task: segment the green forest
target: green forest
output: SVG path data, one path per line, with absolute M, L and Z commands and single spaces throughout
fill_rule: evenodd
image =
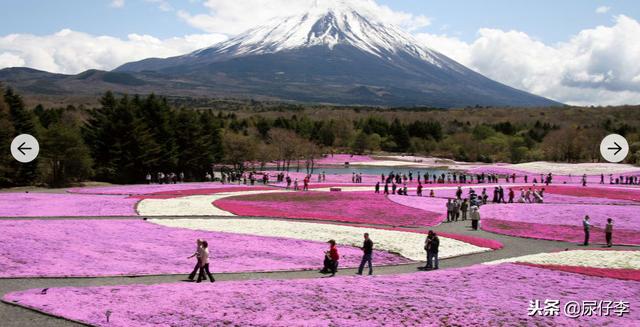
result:
M 466 108 L 446 110 L 430 108 L 394 108 L 335 107 L 314 105 L 268 104 L 252 101 L 240 102 L 218 101 L 206 104 L 182 100 L 175 101 L 159 96 L 115 95 L 109 91 L 100 97 L 99 104 L 91 107 L 69 105 L 65 107 L 26 106 L 23 98 L 10 88 L 0 91 L 0 187 L 34 185 L 61 187 L 88 180 L 124 184 L 143 182 L 147 173 L 166 172 L 183 172 L 187 180 L 199 182 L 214 165 L 246 170 L 272 163 L 279 169 L 304 169 L 316 159 L 327 153 L 398 153 L 440 157 L 466 161 L 518 163 L 528 161 L 591 162 L 600 160 L 599 145 L 602 138 L 612 132 L 626 136 L 631 148 L 627 163 L 640 164 L 640 108 L 631 106 L 599 108 Z M 38 159 L 28 164 L 20 164 L 11 157 L 9 148 L 12 138 L 20 134 L 31 134 L 39 140 L 41 150 Z

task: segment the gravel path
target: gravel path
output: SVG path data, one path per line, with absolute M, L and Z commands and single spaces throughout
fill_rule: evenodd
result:
M 504 248 L 500 250 L 441 260 L 440 269 L 464 267 L 484 262 L 532 254 L 568 249 L 583 249 L 585 247 L 572 243 L 549 241 L 519 238 L 479 231 L 471 230 L 469 221 L 463 222 L 447 223 L 431 228 L 423 228 L 444 232 L 481 237 L 500 241 L 504 244 Z M 168 283 L 186 280 L 186 275 L 171 275 L 136 277 L 95 278 L 54 278 L 0 279 L 0 297 L 10 292 L 35 288 L 42 288 L 72 286 L 89 286 Z M 0 306 L 0 315 L 3 327 L 34 326 L 83 326 L 81 324 L 50 316 L 20 307 L 2 302 Z M 315 271 L 295 271 L 292 272 L 219 274 L 215 276 L 217 281 L 261 279 L 293 279 L 318 278 L 322 276 Z M 425 263 L 412 263 L 410 264 L 375 268 L 374 273 L 380 275 L 409 273 L 414 272 Z M 337 274 L 342 275 L 353 275 L 357 269 L 343 269 Z M 636 247 L 613 247 L 625 249 L 640 249 Z M 601 248 L 603 245 L 592 245 L 591 248 Z M 140 219 L 140 217 L 130 217 L 130 219 Z M 365 224 L 357 224 L 357 226 L 368 226 Z M 186 272 L 192 267 L 185 267 Z M 90 219 L 102 219 L 94 217 Z M 184 217 L 180 219 L 189 219 Z

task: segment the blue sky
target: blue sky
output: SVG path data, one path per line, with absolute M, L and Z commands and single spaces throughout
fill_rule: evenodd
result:
M 640 1 L 634 0 L 591 1 L 581 0 L 543 0 L 529 1 L 495 0 L 480 1 L 466 0 L 428 1 L 402 0 L 383 0 L 377 2 L 386 5 L 393 9 L 426 16 L 431 19 L 431 25 L 420 30 L 435 33 L 444 33 L 455 36 L 465 41 L 471 41 L 476 37 L 478 29 L 486 27 L 522 31 L 542 41 L 551 43 L 563 41 L 584 29 L 610 23 L 612 14 L 623 14 L 636 19 L 640 18 Z M 48 1 L 26 0 L 17 1 L 5 0 L 3 8 L 7 9 L 0 12 L 0 35 L 15 33 L 50 34 L 66 28 L 96 35 L 106 35 L 125 37 L 130 33 L 147 34 L 162 38 L 202 32 L 176 17 L 175 11 L 162 11 L 156 4 L 143 0 L 127 0 L 122 8 L 112 8 L 109 0 L 70 0 Z M 206 8 L 198 1 L 168 1 L 173 8 L 187 11 L 194 14 L 207 12 Z M 606 6 L 611 8 L 608 14 L 595 13 L 596 7 Z
M 348 2 L 354 9 L 375 14 L 378 19 L 403 27 L 414 36 L 419 45 L 435 50 L 488 77 L 510 86 L 566 103 L 580 105 L 603 105 L 640 104 L 640 0 L 530 0 L 316 0 L 323 6 L 335 2 Z M 3 0 L 0 15 L 0 69 L 8 67 L 29 67 L 57 73 L 76 74 L 89 69 L 110 70 L 128 62 L 153 57 L 177 56 L 209 46 L 275 17 L 297 14 L 310 9 L 314 0 L 57 0 L 46 1 L 26 0 Z

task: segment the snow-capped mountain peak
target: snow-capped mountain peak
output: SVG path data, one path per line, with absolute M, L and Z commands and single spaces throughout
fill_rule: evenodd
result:
M 264 25 L 250 30 L 215 46 L 194 52 L 192 56 L 199 56 L 212 53 L 229 56 L 241 56 L 274 53 L 281 51 L 323 45 L 332 49 L 337 45 L 341 44 L 350 45 L 381 58 L 387 58 L 391 55 L 402 52 L 440 66 L 441 62 L 437 53 L 419 45 L 413 37 L 395 26 L 387 24 L 376 18 L 374 14 L 368 11 L 354 8 L 349 2 L 342 0 L 317 0 L 313 6 L 305 13 L 285 18 L 275 19 Z

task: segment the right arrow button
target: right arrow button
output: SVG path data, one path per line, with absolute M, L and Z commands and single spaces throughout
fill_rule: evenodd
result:
M 603 139 L 601 143 L 600 149 L 602 157 L 607 161 L 613 163 L 618 163 L 624 161 L 628 154 L 629 150 L 629 146 L 627 140 L 623 136 L 616 134 L 611 134 Z

